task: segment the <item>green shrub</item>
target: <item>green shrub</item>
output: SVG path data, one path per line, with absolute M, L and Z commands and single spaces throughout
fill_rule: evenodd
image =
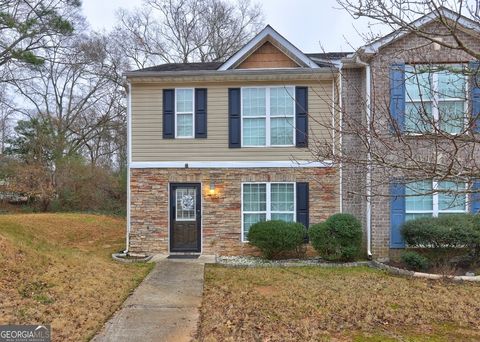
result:
M 402 234 L 407 244 L 412 247 L 429 248 L 456 248 L 465 247 L 475 242 L 478 234 L 474 228 L 474 223 L 473 216 L 469 214 L 452 214 L 450 215 L 443 215 L 439 217 L 428 217 L 420 218 L 406 222 L 402 228 Z
M 294 251 L 299 249 L 303 243 L 306 235 L 306 230 L 302 223 L 278 221 L 275 220 L 271 221 L 259 222 L 252 225 L 249 230 L 248 235 L 249 243 L 259 248 L 263 256 L 268 259 L 277 258 L 285 253 Z
M 451 214 L 435 217 L 421 218 L 404 223 L 401 232 L 404 239 L 409 247 L 422 248 L 428 248 L 430 259 L 438 265 L 450 262 L 453 257 L 465 250 L 474 258 L 478 258 L 480 248 L 480 219 L 470 214 Z
M 358 257 L 361 251 L 362 235 L 362 229 L 361 224 L 352 214 L 335 214 L 328 218 L 325 222 L 311 226 L 309 229 L 309 237 L 314 248 L 324 259 L 333 261 L 337 260 L 344 261 L 351 261 Z
M 401 257 L 402 261 L 406 264 L 408 268 L 413 270 L 416 271 L 424 271 L 428 269 L 429 265 L 429 260 L 424 256 L 423 256 L 416 252 L 412 251 L 407 251 L 403 253 Z

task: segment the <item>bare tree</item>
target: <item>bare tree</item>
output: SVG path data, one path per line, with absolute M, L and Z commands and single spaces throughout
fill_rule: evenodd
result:
M 141 68 L 161 63 L 222 61 L 230 56 L 250 39 L 262 27 L 263 19 L 261 7 L 257 4 L 251 4 L 249 0 L 239 0 L 235 2 L 228 2 L 224 0 L 144 0 L 144 6 L 131 11 L 123 10 L 119 11 L 118 16 L 120 22 L 114 31 L 113 38 L 129 58 L 134 68 Z
M 405 1 L 393 0 L 366 0 L 362 1 L 350 0 L 337 0 L 338 4 L 356 19 L 361 17 L 373 20 L 373 24 L 379 24 L 390 29 L 397 34 L 406 33 L 412 33 L 421 38 L 449 49 L 463 51 L 476 59 L 480 59 L 480 48 L 472 44 L 461 32 L 466 28 L 474 30 L 470 33 L 480 37 L 479 33 L 475 31 L 480 22 L 479 4 L 477 0 L 461 0 L 457 1 L 445 0 L 425 0 L 419 1 L 409 0 Z M 434 15 L 444 30 L 433 33 L 430 27 L 419 25 L 417 20 L 426 14 Z M 369 43 L 379 38 L 378 33 L 371 31 L 364 34 L 365 41 Z M 467 17 L 471 19 L 470 23 L 465 27 L 460 22 L 462 17 Z
M 26 117 L 38 117 L 43 122 L 47 123 L 53 133 L 54 141 L 54 149 L 53 153 L 56 159 L 75 154 L 80 154 L 113 122 L 125 115 L 125 109 L 122 104 L 123 88 L 121 79 L 119 62 L 108 53 L 107 38 L 99 35 L 84 36 L 80 35 L 61 39 L 56 46 L 45 52 L 47 57 L 42 65 L 33 68 L 27 67 L 22 69 L 21 78 L 12 78 L 11 83 L 20 98 L 27 104 L 18 110 Z
M 418 1 L 372 0 L 362 1 L 338 0 L 339 4 L 355 17 L 367 17 L 375 23 L 390 27 L 394 32 L 386 37 L 395 43 L 381 45 L 386 41 L 371 32 L 365 36 L 367 44 L 355 52 L 351 58 L 344 58 L 336 80 L 336 94 L 342 93 L 342 106 L 338 103 L 332 106 L 332 113 L 341 112 L 342 124 L 328 127 L 337 136 L 343 135 L 343 149 L 335 148 L 335 140 L 314 142 L 311 146 L 313 158 L 323 160 L 332 160 L 343 168 L 348 177 L 357 179 L 356 188 L 348 186 L 348 191 L 355 195 L 383 198 L 390 195 L 389 184 L 398 180 L 408 183 L 434 179 L 440 184 L 438 189 L 426 186 L 421 192 L 416 188 L 413 195 L 443 193 L 454 208 L 460 198 L 465 199 L 465 194 L 479 192 L 472 185 L 472 181 L 480 178 L 479 147 L 479 119 L 477 90 L 479 86 L 478 63 L 472 62 L 479 59 L 480 21 L 473 2 L 463 1 Z M 403 77 L 394 78 L 396 64 Z M 404 97 L 400 103 L 396 99 L 396 90 Z M 371 84 L 366 84 L 366 78 L 371 78 Z M 326 102 L 331 104 L 333 99 L 327 98 Z M 356 80 L 363 79 L 363 83 Z
M 12 133 L 12 127 L 15 116 L 14 104 L 8 91 L 6 83 L 5 84 L 0 85 L 0 154 L 3 154 L 5 150 L 6 144 Z

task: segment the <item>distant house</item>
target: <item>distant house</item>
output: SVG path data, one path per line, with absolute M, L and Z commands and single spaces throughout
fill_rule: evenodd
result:
M 363 102 L 352 86 L 376 96 L 371 101 L 388 101 L 391 95 L 390 76 L 393 64 L 399 71 L 394 75 L 403 79 L 409 64 L 421 62 L 412 58 L 408 50 L 401 54 L 390 55 L 391 50 L 416 45 L 419 38 L 398 33 L 387 36 L 355 53 L 304 53 L 268 25 L 240 50 L 224 62 L 165 64 L 126 73 L 129 86 L 128 105 L 128 133 L 129 168 L 127 245 L 130 251 L 157 253 L 197 253 L 227 255 L 248 254 L 255 251 L 246 243 L 248 229 L 255 222 L 274 219 L 300 222 L 306 226 L 322 221 L 336 212 L 351 212 L 361 219 L 365 230 L 365 251 L 377 258 L 388 258 L 391 251 L 404 246 L 398 231 L 400 224 L 407 219 L 421 215 L 437 215 L 442 212 L 437 200 L 424 198 L 417 206 L 418 196 L 412 199 L 392 193 L 391 200 L 366 201 L 360 193 L 364 189 L 367 170 L 342 169 L 330 160 L 320 160 L 312 154 L 311 143 L 321 144 L 324 140 L 343 153 L 354 153 L 349 147 L 359 143 L 354 137 L 341 137 L 330 128 L 342 125 L 339 106 L 358 115 L 360 120 L 367 114 Z M 441 63 L 468 63 L 469 58 L 463 54 L 430 47 L 430 57 Z M 420 25 L 435 25 L 435 17 L 427 15 Z M 348 80 L 342 88 L 337 87 L 341 73 Z M 467 211 L 469 207 L 465 204 L 457 207 L 456 212 Z M 396 184 L 395 191 L 405 191 L 400 184 Z M 452 186 L 439 182 L 436 186 Z M 370 177 L 377 176 L 374 169 Z M 403 88 L 403 99 L 407 103 Z

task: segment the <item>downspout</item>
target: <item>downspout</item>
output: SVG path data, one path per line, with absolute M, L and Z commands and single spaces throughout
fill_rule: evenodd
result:
M 343 103 L 342 99 L 343 93 L 342 73 L 343 63 L 340 62 L 339 67 L 339 75 L 338 88 L 339 88 L 338 92 L 339 100 L 338 98 L 339 112 L 340 110 L 339 117 L 339 130 L 340 134 L 339 145 L 339 152 L 341 157 L 343 153 Z M 340 212 L 343 213 L 343 167 L 342 156 L 340 159 L 340 171 L 339 169 L 340 177 L 340 183 L 339 187 L 340 197 Z
M 124 253 L 129 253 L 129 241 L 131 222 L 131 215 L 130 211 L 131 207 L 131 201 L 130 178 L 131 153 L 131 84 L 128 79 L 126 79 L 127 85 L 127 146 L 127 209 L 126 239 L 126 247 Z
M 367 243 L 367 255 L 368 259 L 372 259 L 371 244 L 371 154 L 370 150 L 371 136 L 371 73 L 370 66 L 368 63 L 366 66 L 366 95 L 367 99 L 366 103 L 367 135 L 367 143 L 368 147 L 367 154 L 367 163 L 366 186 L 366 209 Z
M 370 64 L 362 61 L 358 57 L 356 62 L 360 64 L 365 66 L 366 80 L 366 103 L 365 101 L 366 108 L 367 140 L 368 149 L 367 152 L 367 162 L 366 185 L 366 219 L 367 241 L 367 255 L 368 259 L 372 259 L 371 244 L 371 178 L 371 154 L 370 150 L 371 136 L 371 71 Z

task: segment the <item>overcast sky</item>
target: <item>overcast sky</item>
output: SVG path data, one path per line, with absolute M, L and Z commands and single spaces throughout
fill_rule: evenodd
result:
M 317 52 L 322 51 L 321 45 L 326 51 L 352 51 L 352 44 L 355 48 L 364 44 L 357 31 L 364 32 L 368 30 L 368 22 L 364 20 L 354 20 L 343 10 L 339 9 L 336 0 L 261 0 L 265 16 L 265 24 L 269 24 L 292 43 L 305 52 Z M 83 0 L 83 10 L 91 26 L 95 29 L 109 29 L 115 24 L 115 11 L 119 8 L 127 8 L 132 9 L 142 4 L 142 0 Z

